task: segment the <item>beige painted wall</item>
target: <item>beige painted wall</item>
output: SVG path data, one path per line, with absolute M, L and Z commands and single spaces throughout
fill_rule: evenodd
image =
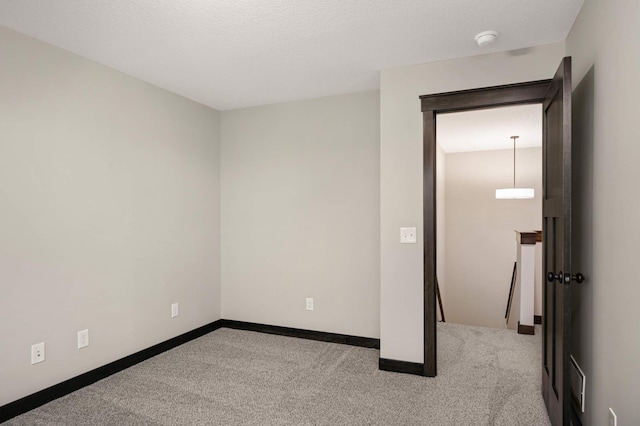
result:
M 0 406 L 220 318 L 219 259 L 219 112 L 59 49 L 0 27 L 0 254 Z M 30 346 L 43 340 L 46 344 L 46 361 L 30 366 Z M 76 331 L 90 328 L 90 347 L 76 349 Z M 170 304 L 180 303 L 180 317 L 170 319 Z
M 637 220 L 640 209 L 640 170 L 638 166 L 640 131 L 638 124 L 637 104 L 640 97 L 640 59 L 637 43 L 640 38 L 640 1 L 587 0 L 567 40 L 567 53 L 573 57 L 574 156 L 573 253 L 574 270 L 583 272 L 588 278 L 582 285 L 572 287 L 575 291 L 573 303 L 574 313 L 573 354 L 587 375 L 586 412 L 582 417 L 584 426 L 608 424 L 608 408 L 614 408 L 620 425 L 640 424 L 640 405 L 637 398 L 640 385 L 640 317 L 637 306 L 640 290 L 635 274 L 640 236 Z
M 513 177 L 513 150 L 501 150 L 455 153 L 446 154 L 446 267 L 447 285 L 446 318 L 448 322 L 496 328 L 507 328 L 504 316 L 514 262 L 517 256 L 517 246 L 515 230 L 528 231 L 541 229 L 542 203 L 542 148 L 523 148 L 517 150 L 517 186 L 534 188 L 536 196 L 532 199 L 514 200 L 495 200 L 495 189 L 511 186 Z
M 376 338 L 379 334 L 379 94 L 375 91 L 223 112 L 221 116 L 222 196 L 222 311 L 223 318 Z M 305 310 L 305 297 L 314 297 L 315 311 Z
M 381 71 L 380 110 L 380 157 L 381 207 L 380 212 L 381 266 L 381 318 L 381 357 L 412 362 L 423 362 L 423 243 L 420 237 L 417 245 L 399 244 L 399 228 L 403 226 L 418 226 L 418 236 L 422 235 L 422 116 L 418 97 L 422 95 L 551 78 L 565 53 L 564 42 L 519 50 L 427 64 L 385 70 Z

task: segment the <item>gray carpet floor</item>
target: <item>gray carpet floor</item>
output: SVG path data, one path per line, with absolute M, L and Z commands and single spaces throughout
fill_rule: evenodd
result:
M 535 336 L 519 335 L 513 331 L 439 323 L 438 328 L 438 377 L 430 378 L 379 371 L 377 350 L 223 328 L 146 361 L 11 420 L 6 425 L 508 425 L 550 425 L 540 393 L 540 332 Z

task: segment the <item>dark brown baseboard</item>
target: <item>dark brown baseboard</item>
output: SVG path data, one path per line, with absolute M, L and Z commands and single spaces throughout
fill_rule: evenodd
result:
M 534 324 L 542 324 L 542 316 L 538 315 L 534 315 Z
M 379 369 L 385 371 L 417 375 L 424 376 L 424 364 L 420 363 L 415 363 L 411 362 L 380 358 L 379 361 Z
M 518 334 L 534 335 L 535 334 L 535 330 L 534 326 L 525 325 L 521 325 L 519 321 L 518 324 Z
M 241 321 L 229 320 L 221 320 L 221 327 L 241 330 L 252 331 L 271 334 L 319 341 L 343 344 L 354 346 L 377 349 L 380 349 L 380 339 L 325 332 L 262 324 Z

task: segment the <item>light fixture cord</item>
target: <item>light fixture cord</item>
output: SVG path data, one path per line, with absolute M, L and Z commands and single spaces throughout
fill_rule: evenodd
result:
M 515 189 L 516 185 L 516 138 L 517 140 L 518 136 L 513 136 L 511 137 L 513 140 L 513 152 L 514 150 L 513 157 L 514 171 L 513 182 L 513 186 Z

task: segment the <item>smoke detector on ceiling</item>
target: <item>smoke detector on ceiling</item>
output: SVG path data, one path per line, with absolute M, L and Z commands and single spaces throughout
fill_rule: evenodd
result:
M 488 45 L 490 45 L 494 43 L 497 37 L 498 33 L 495 31 L 484 31 L 475 35 L 475 39 L 479 46 L 482 47 Z

